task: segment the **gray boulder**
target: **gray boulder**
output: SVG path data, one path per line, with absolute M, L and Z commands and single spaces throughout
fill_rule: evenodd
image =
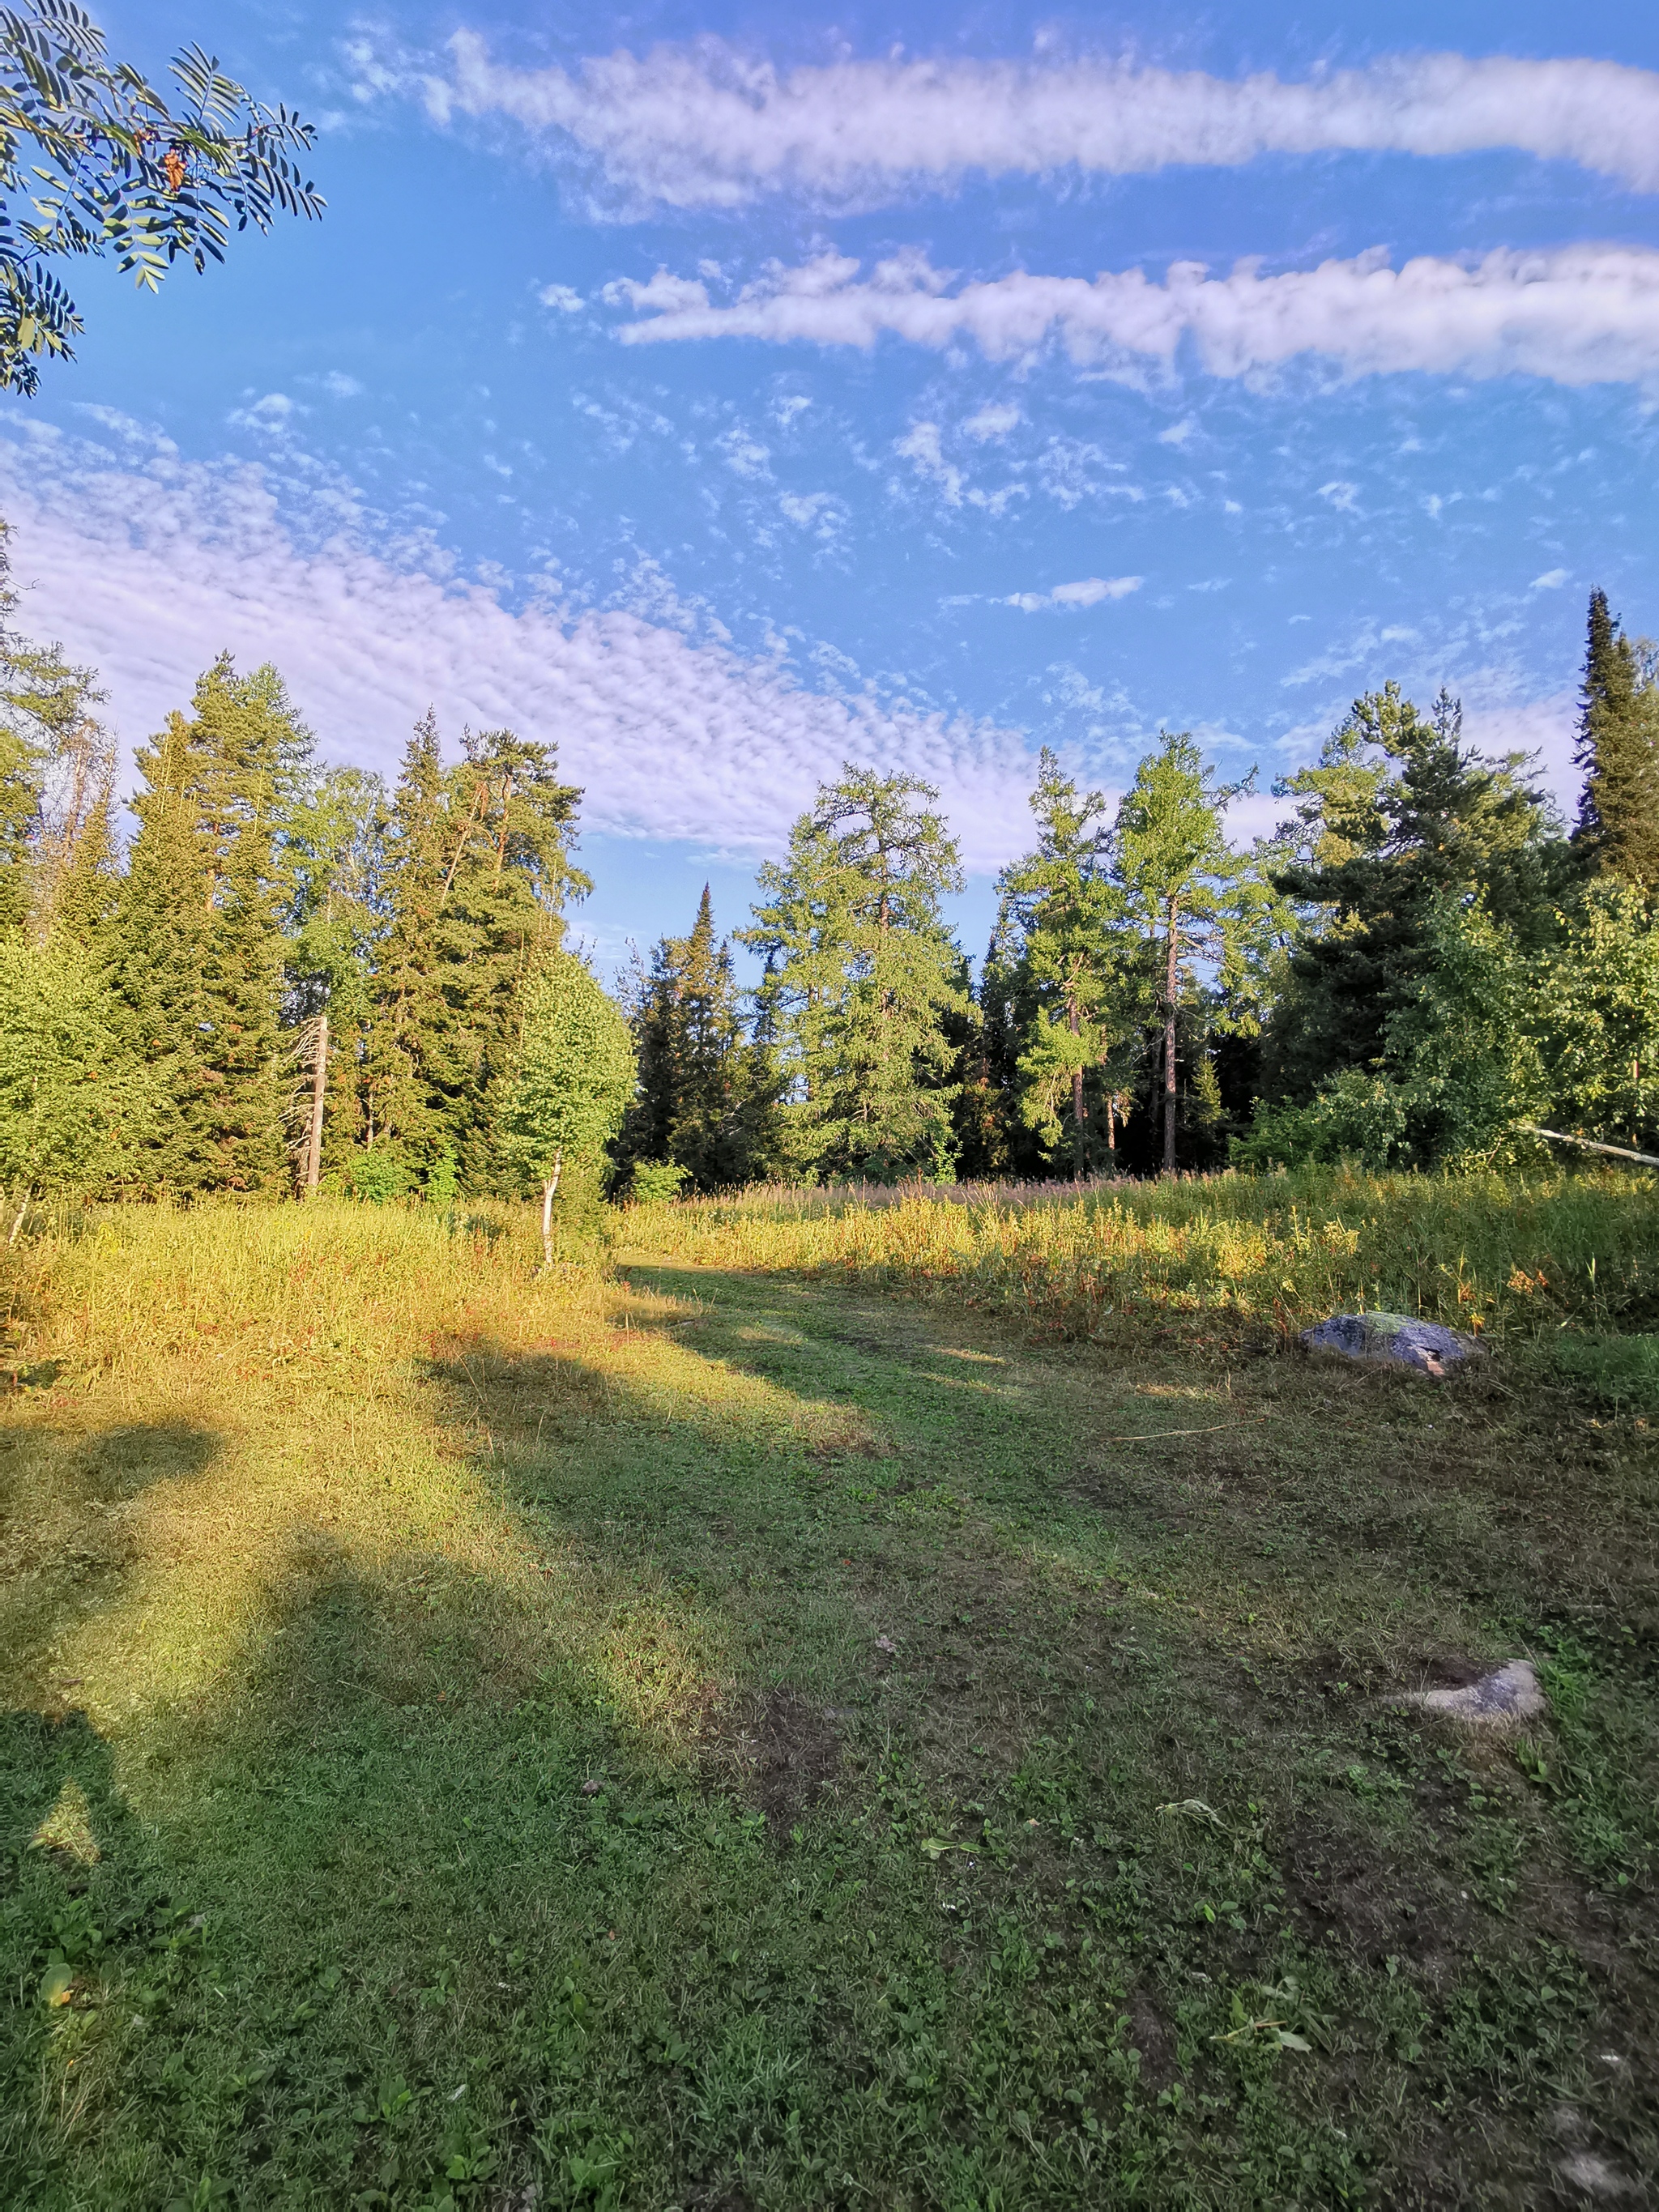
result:
M 1326 1351 L 1358 1360 L 1396 1362 L 1434 1376 L 1443 1376 L 1448 1367 L 1481 1354 L 1481 1348 L 1473 1338 L 1443 1326 L 1389 1313 L 1372 1312 L 1361 1315 L 1339 1315 L 1303 1332 L 1300 1341 L 1309 1349 Z

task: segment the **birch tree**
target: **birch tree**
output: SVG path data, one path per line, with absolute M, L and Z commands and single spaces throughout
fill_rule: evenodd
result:
M 541 1231 L 544 1264 L 552 1262 L 552 1209 L 563 1173 L 578 1165 L 597 1167 L 618 1128 L 635 1085 L 636 1069 L 632 1039 L 624 1017 L 579 957 L 559 951 L 546 954 L 525 993 L 521 1032 L 501 1117 L 500 1152 L 529 1183 L 539 1184 L 542 1200 Z

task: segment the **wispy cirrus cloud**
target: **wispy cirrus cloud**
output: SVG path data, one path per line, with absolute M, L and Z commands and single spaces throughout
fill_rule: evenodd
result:
M 825 204 L 874 204 L 919 184 L 947 185 L 967 174 L 1036 175 L 1071 167 L 1115 176 L 1178 166 L 1236 167 L 1265 155 L 1358 151 L 1439 157 L 1503 149 L 1574 163 L 1643 192 L 1659 191 L 1659 74 L 1607 61 L 1431 54 L 1395 57 L 1291 82 L 1267 72 L 1234 79 L 1083 56 L 1015 61 L 854 59 L 787 70 L 719 38 L 588 58 L 572 68 L 518 69 L 495 58 L 484 37 L 465 28 L 452 38 L 447 71 L 413 70 L 405 58 L 376 76 L 366 46 L 362 97 L 418 83 L 434 116 L 501 117 L 580 153 L 623 199 L 688 208 L 740 206 L 769 192 L 792 192 Z
M 1219 277 L 1198 263 L 1175 263 L 1160 285 L 1138 268 L 1089 279 L 1024 273 L 959 284 L 914 252 L 876 264 L 867 276 L 845 257 L 829 253 L 794 268 L 777 264 L 731 297 L 716 301 L 705 284 L 660 272 L 647 283 L 623 280 L 607 289 L 611 301 L 635 310 L 620 336 L 635 344 L 725 337 L 871 349 L 884 333 L 937 350 L 969 339 L 992 360 L 1019 360 L 1057 343 L 1079 363 L 1135 377 L 1172 370 L 1185 343 L 1208 374 L 1236 378 L 1315 356 L 1352 376 L 1414 371 L 1485 377 L 1522 374 L 1572 386 L 1618 382 L 1659 391 L 1659 251 L 1587 243 L 1534 252 L 1498 250 L 1471 262 L 1421 256 L 1395 270 L 1383 250 L 1273 276 L 1248 263 Z
M 837 689 L 809 689 L 779 653 L 743 653 L 715 620 L 696 618 L 658 571 L 633 580 L 620 605 L 575 609 L 550 584 L 514 609 L 495 586 L 466 575 L 430 537 L 399 538 L 367 510 L 351 484 L 319 471 L 278 476 L 259 465 L 190 462 L 167 441 L 111 413 L 97 441 L 12 418 L 0 430 L 0 495 L 29 631 L 59 637 L 72 657 L 101 670 L 118 729 L 130 744 L 157 728 L 221 649 L 246 665 L 274 660 L 330 757 L 394 773 L 410 724 L 433 703 L 446 730 L 505 725 L 559 741 L 562 769 L 584 789 L 583 823 L 614 834 L 698 842 L 738 853 L 775 851 L 822 780 L 850 757 L 908 770 L 938 785 L 971 868 L 994 871 L 1017 849 L 1031 769 L 1022 732 L 987 721 L 921 710 L 880 696 L 847 663 Z

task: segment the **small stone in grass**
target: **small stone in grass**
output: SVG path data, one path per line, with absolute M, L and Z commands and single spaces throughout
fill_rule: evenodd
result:
M 589 1778 L 581 1783 L 581 1795 L 591 1797 L 600 1793 L 601 1784 L 598 1779 Z
M 1401 1700 L 1474 1726 L 1491 1726 L 1537 1717 L 1547 1711 L 1547 1702 L 1534 1667 L 1524 1659 L 1510 1662 L 1463 1687 L 1407 1692 Z

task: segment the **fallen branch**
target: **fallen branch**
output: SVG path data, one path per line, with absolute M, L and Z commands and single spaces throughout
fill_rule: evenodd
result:
M 1614 1146 L 1529 1124 L 1516 1125 L 1524 1133 L 1572 1145 L 1593 1152 L 1619 1158 L 1651 1167 L 1659 1168 L 1659 1157 L 1626 1148 Z

